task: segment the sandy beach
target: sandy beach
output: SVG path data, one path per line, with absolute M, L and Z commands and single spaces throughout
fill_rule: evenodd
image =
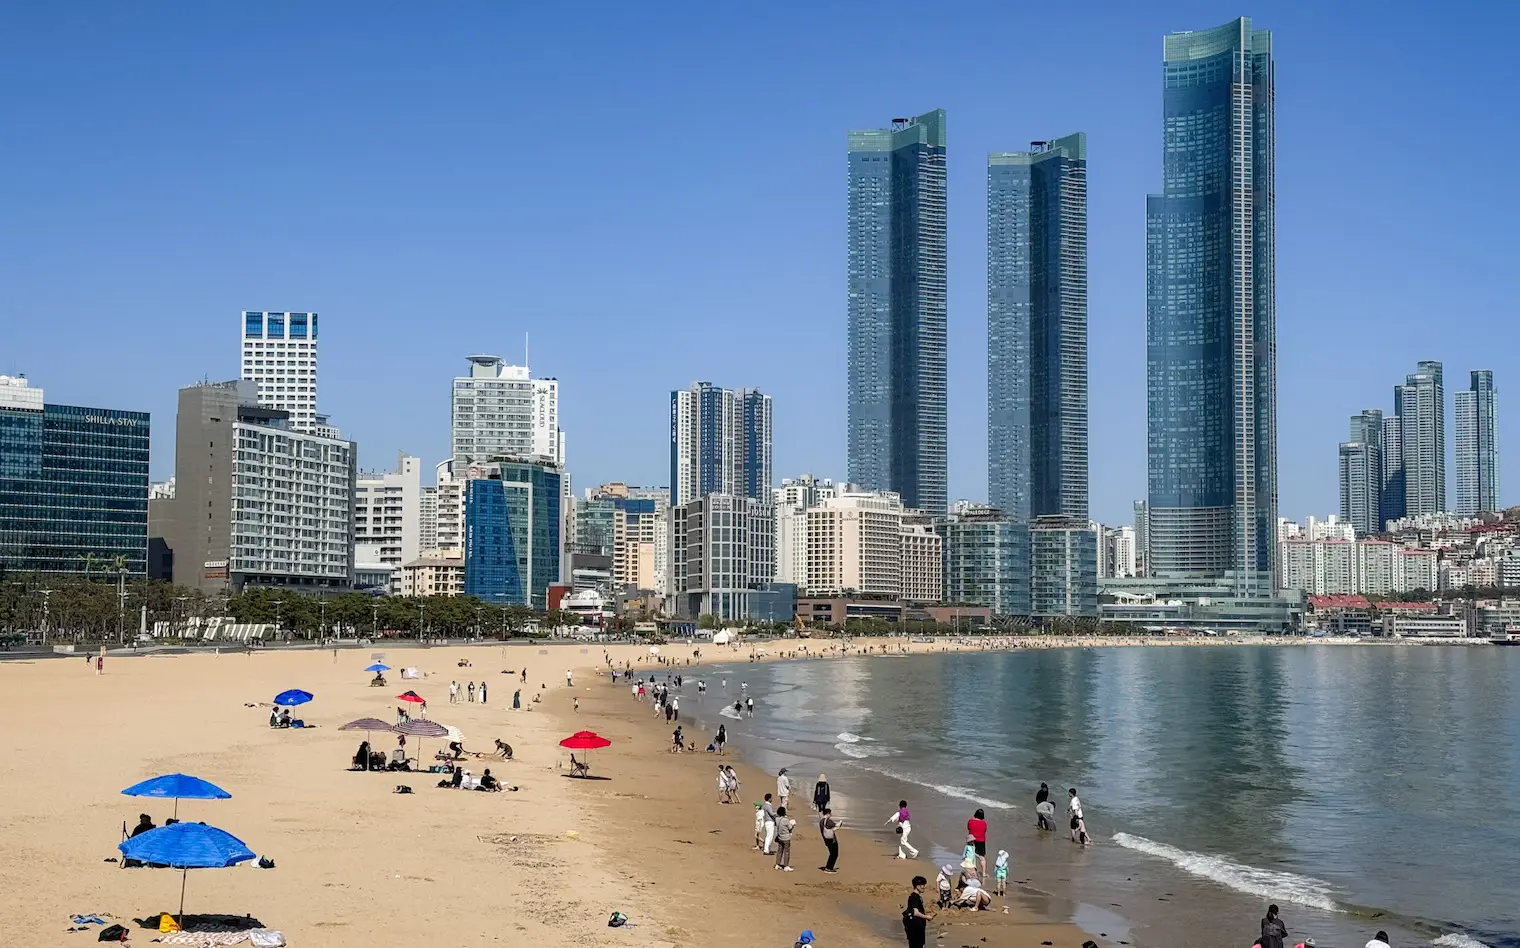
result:
M 885 835 L 844 830 L 840 873 L 818 873 L 825 852 L 805 802 L 796 807 L 795 873 L 774 872 L 771 859 L 751 851 L 753 808 L 774 778 L 741 766 L 745 804 L 717 804 L 713 755 L 669 753 L 666 722 L 604 674 L 604 646 L 568 644 L 413 648 L 380 646 L 108 658 L 101 676 L 80 657 L 0 662 L 0 688 L 23 714 L 11 733 L 12 763 L 0 777 L 7 805 L 0 819 L 0 884 L 18 897 L 0 929 L 25 945 L 93 943 L 93 933 L 66 933 L 71 914 L 102 913 L 126 920 L 178 909 L 179 873 L 118 867 L 116 844 L 143 811 L 161 825 L 173 802 L 124 797 L 120 789 L 152 775 L 185 771 L 231 791 L 231 800 L 182 802 L 179 817 L 225 828 L 277 865 L 190 872 L 186 911 L 251 915 L 295 945 L 370 946 L 397 937 L 434 944 L 790 946 L 805 927 L 826 947 L 902 943 L 898 914 L 912 874 L 935 875 L 929 860 L 895 862 Z M 519 790 L 493 794 L 437 789 L 438 775 L 349 772 L 349 762 L 363 735 L 336 728 L 362 715 L 395 720 L 396 695 L 412 687 L 429 701 L 429 718 L 461 728 L 471 751 L 490 751 L 497 737 L 514 745 L 514 762 L 474 761 Z M 1043 900 L 1011 891 L 990 913 L 950 912 L 930 923 L 931 944 L 1034 945 L 1076 948 L 1088 935 L 1042 915 Z M 570 780 L 560 738 L 587 727 L 614 741 L 592 757 L 597 780 Z M 316 728 L 279 731 L 266 726 L 274 694 L 301 687 L 317 697 L 296 711 Z M 450 680 L 487 682 L 489 703 L 448 703 Z M 607 650 L 614 661 L 663 674 L 644 647 L 617 645 Z M 394 669 L 387 688 L 372 688 L 362 668 L 379 652 Z M 970 646 L 896 642 L 872 644 L 901 652 Z M 768 659 L 823 642 L 762 645 Z M 748 649 L 716 655 L 710 645 L 701 660 L 747 660 Z M 606 927 L 610 912 L 624 912 L 633 924 L 621 930 Z M 138 943 L 158 936 L 125 920 Z M 403 666 L 420 668 L 422 680 L 401 681 Z M 523 688 L 524 711 L 510 710 L 516 688 Z M 684 664 L 687 649 L 670 645 L 667 655 Z M 394 737 L 376 735 L 376 748 L 393 747 Z M 426 758 L 445 743 L 425 743 Z

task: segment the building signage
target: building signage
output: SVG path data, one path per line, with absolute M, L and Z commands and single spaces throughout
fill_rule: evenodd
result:
M 135 427 L 139 425 L 138 419 L 125 417 L 115 417 L 99 415 L 87 415 L 83 417 L 87 423 L 118 426 Z

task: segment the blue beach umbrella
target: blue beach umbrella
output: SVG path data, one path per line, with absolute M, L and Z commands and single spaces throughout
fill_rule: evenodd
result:
M 119 843 L 118 848 L 124 857 L 147 863 L 182 869 L 182 889 L 179 915 L 182 928 L 184 923 L 184 896 L 188 868 L 226 868 L 255 858 L 255 854 L 242 841 L 223 830 L 201 823 L 181 822 L 155 829 Z
M 232 794 L 201 778 L 178 773 L 149 778 L 120 791 L 124 795 L 175 800 L 175 818 L 179 799 L 228 799 Z
M 298 689 L 291 689 L 280 693 L 274 699 L 274 704 L 278 706 L 296 706 L 312 701 L 314 696 L 309 692 Z
M 381 663 L 374 663 L 364 669 L 364 671 L 369 672 L 383 673 L 385 671 L 390 670 L 390 666 L 385 665 Z

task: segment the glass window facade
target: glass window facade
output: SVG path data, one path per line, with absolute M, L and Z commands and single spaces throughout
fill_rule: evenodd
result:
M 114 573 L 119 561 L 130 578 L 147 576 L 147 505 L 150 421 L 146 413 L 47 404 L 42 411 L 0 409 L 0 563 L 7 571 L 22 573 Z
M 562 474 L 557 466 L 527 462 L 504 462 L 488 465 L 489 477 L 468 480 L 465 495 L 465 593 L 490 602 L 525 605 L 538 610 L 546 609 L 548 585 L 559 581 L 561 557 L 561 516 Z
M 308 336 L 308 314 L 304 313 L 289 313 L 289 338 L 305 340 Z
M 1005 518 L 998 510 L 982 509 L 960 514 L 936 524 L 936 530 L 942 538 L 943 575 L 943 597 L 946 602 L 989 607 L 996 615 L 1025 616 L 1031 614 L 1030 537 L 1028 525 Z
M 894 123 L 894 129 L 850 132 L 848 142 L 847 259 L 847 457 L 849 480 L 869 489 L 897 491 L 908 506 L 934 513 L 945 512 L 947 500 L 946 298 L 946 186 L 945 111 L 938 110 Z
M 1080 133 L 1045 143 L 1043 151 L 990 154 L 988 166 L 988 368 L 989 500 L 1017 522 L 1055 513 L 1086 519 L 1088 512 L 1087 307 L 1087 202 L 1085 136 Z
M 1240 596 L 1271 596 L 1274 590 L 1276 505 L 1274 179 L 1274 70 L 1270 33 L 1241 18 L 1216 29 L 1167 35 L 1163 46 L 1163 191 L 1147 198 L 1147 332 L 1149 555 L 1152 576 L 1201 579 L 1232 576 Z
M 1456 513 L 1469 516 L 1501 509 L 1499 489 L 1497 411 L 1493 374 L 1490 370 L 1471 371 L 1469 389 L 1455 394 L 1457 502 Z
M 245 321 L 245 338 L 262 338 L 263 334 L 263 312 L 257 312 L 245 311 L 244 315 Z
M 1037 518 L 1030 532 L 1031 586 L 1031 613 L 1037 616 L 1061 616 L 1092 617 L 1098 614 L 1097 589 L 1097 533 L 1087 525 L 1062 516 Z

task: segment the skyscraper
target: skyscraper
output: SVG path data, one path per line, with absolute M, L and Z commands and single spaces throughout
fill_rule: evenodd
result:
M 1404 515 L 1410 517 L 1443 512 L 1446 507 L 1445 454 L 1443 366 L 1439 361 L 1421 361 L 1416 372 L 1407 376 L 1404 384 L 1394 386 L 1395 414 L 1399 416 L 1404 490 Z
M 451 392 L 453 476 L 466 478 L 469 465 L 480 465 L 503 459 L 545 461 L 562 467 L 565 462 L 565 440 L 558 424 L 558 380 L 531 378 L 529 367 L 506 365 L 502 358 L 492 355 L 469 355 L 470 374 L 453 380 Z
M 945 111 L 937 110 L 911 118 L 895 119 L 890 129 L 853 131 L 848 134 L 847 309 L 847 480 L 868 489 L 897 491 L 907 506 L 939 514 L 947 508 L 946 247 L 946 160 Z
M 700 380 L 687 389 L 671 392 L 671 506 L 678 506 L 715 492 L 766 500 L 771 500 L 772 462 L 772 398 L 753 389 L 730 390 Z
M 1353 525 L 1357 536 L 1369 536 L 1383 530 L 1382 504 L 1384 463 L 1383 458 L 1383 416 L 1380 410 L 1367 410 L 1350 417 L 1349 441 L 1340 444 L 1339 455 L 1340 516 Z
M 1078 133 L 1053 141 L 1035 143 L 1035 151 L 988 155 L 988 481 L 991 504 L 1019 522 L 1054 513 L 1084 519 L 1088 518 L 1087 317 L 1087 203 L 1085 135 Z
M 241 378 L 256 382 L 258 402 L 261 406 L 288 411 L 290 429 L 310 433 L 316 425 L 318 313 L 242 311 L 241 318 L 243 340 Z
M 1380 515 L 1384 528 L 1389 521 L 1403 518 L 1405 514 L 1405 481 L 1403 459 L 1402 421 L 1397 414 L 1384 416 L 1382 423 L 1383 429 L 1382 446 L 1383 482 Z
M 1456 392 L 1454 396 L 1456 433 L 1455 453 L 1457 484 L 1456 513 L 1469 516 L 1500 509 L 1496 395 L 1490 370 L 1477 370 L 1470 373 L 1469 390 Z
M 1276 504 L 1274 178 L 1274 70 L 1270 33 L 1241 18 L 1211 30 L 1166 35 L 1163 68 L 1163 193 L 1147 197 L 1148 436 L 1149 566 L 1153 576 L 1198 579 L 1231 577 L 1237 596 L 1271 596 L 1274 588 Z

